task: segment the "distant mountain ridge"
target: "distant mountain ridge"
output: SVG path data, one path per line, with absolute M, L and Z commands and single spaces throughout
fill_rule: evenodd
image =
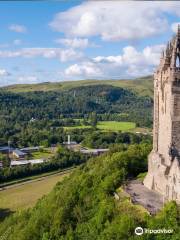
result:
M 25 92 L 44 91 L 42 92 L 50 91 L 54 91 L 69 90 L 73 88 L 84 86 L 103 85 L 109 85 L 123 88 L 134 91 L 135 92 L 140 95 L 144 96 L 148 96 L 152 97 L 153 95 L 153 77 L 151 76 L 147 76 L 143 77 L 129 80 L 87 80 L 74 81 L 54 82 L 46 82 L 35 84 L 17 84 L 4 87 L 1 87 L 0 90 L 10 91 L 16 93 Z

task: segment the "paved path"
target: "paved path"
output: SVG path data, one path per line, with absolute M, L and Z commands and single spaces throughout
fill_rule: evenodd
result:
M 146 187 L 143 184 L 143 183 L 138 180 L 132 180 L 131 182 L 130 180 L 124 188 L 126 192 L 130 195 L 133 203 L 136 203 L 141 205 L 147 209 L 152 215 L 157 213 L 163 206 L 163 196 L 160 194 L 154 191 L 150 190 Z

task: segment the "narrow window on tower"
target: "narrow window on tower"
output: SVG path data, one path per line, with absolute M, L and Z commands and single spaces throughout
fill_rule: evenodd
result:
M 179 68 L 180 66 L 179 56 L 177 56 L 176 59 L 176 67 Z
M 165 94 L 165 113 L 166 115 L 166 110 L 167 98 L 167 91 Z

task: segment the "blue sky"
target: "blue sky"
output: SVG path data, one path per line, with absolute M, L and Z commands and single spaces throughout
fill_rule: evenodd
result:
M 134 78 L 145 75 L 152 74 L 159 61 L 160 54 L 165 45 L 175 32 L 177 25 L 180 21 L 180 2 L 139 2 L 87 1 L 46 1 L 8 2 L 0 2 L 0 86 L 18 83 L 36 83 L 46 81 L 64 81 L 84 79 L 113 79 Z

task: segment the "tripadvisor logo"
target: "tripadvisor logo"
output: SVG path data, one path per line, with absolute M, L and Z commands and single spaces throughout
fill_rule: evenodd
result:
M 135 234 L 138 235 L 142 235 L 143 233 L 144 232 L 142 227 L 136 227 L 135 230 Z
M 149 234 L 171 234 L 173 233 L 173 229 L 164 229 L 166 228 L 160 229 L 152 229 L 144 228 L 144 229 L 141 227 L 136 227 L 135 229 L 135 233 L 136 235 Z

